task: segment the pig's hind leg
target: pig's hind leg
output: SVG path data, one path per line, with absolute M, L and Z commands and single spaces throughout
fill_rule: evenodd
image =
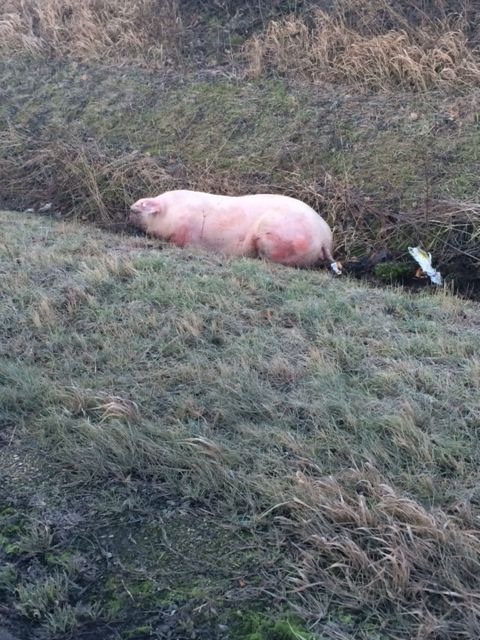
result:
M 308 238 L 301 234 L 298 234 L 291 239 L 281 235 L 273 231 L 263 231 L 256 236 L 255 244 L 258 257 L 263 258 L 272 262 L 283 264 L 288 266 L 301 265 L 305 264 L 310 245 Z

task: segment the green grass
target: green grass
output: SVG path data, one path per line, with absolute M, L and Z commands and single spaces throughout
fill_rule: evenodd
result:
M 474 638 L 480 545 L 478 523 L 479 410 L 478 307 L 445 293 L 411 295 L 398 290 L 377 290 L 322 272 L 289 269 L 251 260 L 239 260 L 165 247 L 143 238 L 115 235 L 42 217 L 1 212 L 3 236 L 0 245 L 3 297 L 0 307 L 0 467 L 6 479 L 0 490 L 4 510 L 0 513 L 0 587 L 15 625 L 37 625 L 51 638 L 80 629 L 116 629 L 126 638 L 171 625 L 209 637 L 264 639 L 352 637 L 373 640 L 393 631 L 403 639 L 423 633 L 426 616 L 439 637 Z M 239 614 L 246 621 L 260 615 L 258 624 L 239 625 Z
M 410 208 L 414 202 L 422 203 L 427 192 L 432 197 L 476 201 L 480 189 L 478 147 L 480 133 L 475 103 L 464 96 L 437 93 L 413 94 L 397 92 L 393 97 L 353 93 L 345 87 L 322 87 L 321 94 L 315 86 L 295 84 L 284 79 L 232 80 L 220 77 L 204 79 L 189 73 L 179 87 L 178 81 L 159 78 L 139 69 L 127 69 L 121 72 L 100 67 L 84 68 L 67 63 L 50 67 L 45 64 L 39 66 L 35 78 L 29 71 L 29 64 L 17 60 L 0 64 L 6 90 L 0 123 L 34 134 L 36 146 L 56 139 L 75 140 L 74 145 L 99 146 L 109 156 L 134 151 L 149 155 L 175 180 L 188 178 L 189 182 L 206 183 L 213 176 L 225 183 L 224 188 L 256 188 L 260 184 L 297 191 L 310 198 L 321 192 L 324 170 L 360 189 L 387 209 Z M 179 179 L 178 167 L 184 168 Z M 8 183 L 2 188 L 8 193 Z

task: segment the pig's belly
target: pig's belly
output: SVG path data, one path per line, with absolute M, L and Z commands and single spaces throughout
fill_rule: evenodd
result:
M 254 255 L 255 251 L 255 245 L 252 233 L 255 225 L 255 220 L 250 217 L 230 215 L 217 217 L 212 215 L 206 217 L 202 224 L 195 224 L 191 230 L 186 229 L 183 235 L 184 244 L 188 244 L 200 247 L 207 250 L 223 253 L 227 255 L 242 256 Z
M 255 244 L 252 233 L 247 232 L 239 233 L 234 236 L 231 234 L 227 235 L 219 234 L 213 237 L 212 236 L 194 239 L 192 238 L 191 244 L 202 248 L 206 250 L 233 256 L 251 256 L 256 254 Z

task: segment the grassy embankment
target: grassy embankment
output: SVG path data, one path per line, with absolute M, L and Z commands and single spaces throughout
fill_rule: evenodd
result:
M 477 14 L 466 6 L 456 15 L 446 0 L 424 11 L 414 11 L 412 2 L 397 10 L 385 0 L 365 4 L 344 0 L 328 15 L 319 8 L 322 3 L 279 3 L 267 9 L 244 2 L 234 8 L 225 2 L 222 10 L 206 4 L 166 2 L 160 17 L 149 0 L 132 5 L 113 0 L 94 5 L 58 2 L 22 4 L 14 0 L 0 18 L 3 84 L 0 117 L 3 133 L 0 142 L 1 198 L 11 206 L 37 207 L 51 201 L 63 216 L 83 217 L 97 221 L 123 223 L 126 207 L 136 196 L 182 186 L 232 193 L 272 190 L 294 195 L 314 205 L 333 225 L 340 260 L 387 248 L 397 260 L 405 257 L 407 245 L 420 243 L 433 252 L 443 272 L 478 287 L 479 95 L 480 70 Z
M 479 634 L 478 428 L 479 414 L 478 307 L 442 293 L 433 297 L 369 289 L 319 273 L 282 269 L 252 261 L 232 261 L 166 248 L 159 254 L 149 242 L 50 219 L 3 213 L 0 406 L 1 417 L 0 626 L 9 624 L 19 637 L 122 637 L 279 639 L 308 638 L 477 638 Z M 121 226 L 128 203 L 139 195 L 183 184 L 230 193 L 271 189 L 296 195 L 316 205 L 334 226 L 339 256 L 361 254 L 385 245 L 398 257 L 409 243 L 423 242 L 453 272 L 478 264 L 478 41 L 472 15 L 446 17 L 447 2 L 415 14 L 408 2 L 400 14 L 387 3 L 340 2 L 335 16 L 309 12 L 309 3 L 277 3 L 275 17 L 246 3 L 220 11 L 207 4 L 165 2 L 161 20 L 151 21 L 150 1 L 86 3 L 11 1 L 0 15 L 1 60 L 0 142 L 1 198 L 18 207 L 52 205 L 58 216 Z
M 76 628 L 121 629 L 124 638 L 139 625 L 146 631 L 171 627 L 172 637 L 187 637 L 192 624 L 207 637 L 247 637 L 258 604 L 280 607 L 277 620 L 295 611 L 301 628 L 316 622 L 312 637 L 435 637 L 471 637 L 476 628 L 479 554 L 477 491 L 479 391 L 478 306 L 447 295 L 432 296 L 376 291 L 321 273 L 297 271 L 246 260 L 230 261 L 173 249 L 153 250 L 148 241 L 98 232 L 44 218 L 3 213 L 2 267 L 4 296 L 1 321 L 2 499 L 2 610 L 43 627 L 51 637 Z

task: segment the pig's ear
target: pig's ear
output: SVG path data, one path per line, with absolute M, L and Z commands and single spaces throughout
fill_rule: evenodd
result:
M 145 198 L 135 203 L 134 207 L 137 212 L 141 213 L 152 214 L 158 213 L 162 210 L 160 204 L 157 199 L 153 198 Z

